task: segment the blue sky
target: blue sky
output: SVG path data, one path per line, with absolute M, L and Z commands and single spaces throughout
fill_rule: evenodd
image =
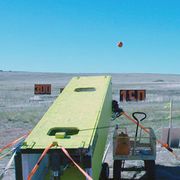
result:
M 102 72 L 135 73 L 167 73 L 180 74 L 180 1 L 178 0 L 119 0 L 24 0 L 0 0 L 0 69 L 7 70 L 27 71 L 50 72 Z M 119 40 L 125 44 L 121 49 L 116 46 Z

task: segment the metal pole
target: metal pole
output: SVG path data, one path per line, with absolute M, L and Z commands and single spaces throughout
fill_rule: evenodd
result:
M 172 123 L 172 111 L 173 105 L 173 101 L 171 98 L 170 103 L 170 112 L 169 125 L 169 129 L 168 136 L 169 134 L 168 143 L 170 147 L 171 145 L 171 137 Z

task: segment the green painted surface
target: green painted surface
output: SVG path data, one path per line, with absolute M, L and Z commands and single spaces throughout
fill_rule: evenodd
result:
M 63 180 L 72 180 L 70 179 L 75 180 L 85 180 L 85 176 L 75 167 L 73 166 L 71 166 L 67 168 L 66 171 L 64 171 L 60 179 Z M 45 178 L 45 180 L 50 180 L 51 178 L 51 174 L 49 171 Z
M 62 180 L 71 180 L 69 179 L 78 180 L 85 180 L 86 179 L 82 173 L 75 167 L 73 166 L 74 167 L 67 168 L 67 169 L 61 177 Z
M 105 146 L 107 138 L 109 128 L 103 128 L 102 129 L 98 129 L 96 132 L 97 135 L 94 135 L 98 137 L 95 148 L 94 147 L 94 152 L 92 156 L 92 165 L 93 179 L 95 180 L 99 180 L 100 172 L 101 172 L 103 153 L 104 155 Z M 104 98 L 104 102 L 102 106 L 101 113 L 99 114 L 98 127 L 105 127 L 109 126 L 110 120 L 112 113 L 112 89 L 111 82 L 108 87 L 106 95 Z
M 82 147 L 87 148 L 93 144 L 94 138 L 95 133 L 98 133 L 98 139 L 94 148 L 94 155 L 93 159 L 97 158 L 100 160 L 103 154 L 105 142 L 107 137 L 107 130 L 93 130 L 98 126 L 105 125 L 109 124 L 109 120 L 111 115 L 111 104 L 112 100 L 111 87 L 111 76 L 98 76 L 96 77 L 76 77 L 71 80 L 64 90 L 55 101 L 39 122 L 25 141 L 27 145 L 22 146 L 22 149 L 44 149 L 53 142 L 58 142 L 58 144 L 68 149 L 72 149 Z M 80 130 L 75 133 L 64 133 L 67 135 L 63 138 L 56 138 L 55 135 L 47 135 L 51 128 L 76 128 Z M 98 157 L 98 153 L 100 153 L 100 157 Z M 100 146 L 100 141 L 102 143 Z

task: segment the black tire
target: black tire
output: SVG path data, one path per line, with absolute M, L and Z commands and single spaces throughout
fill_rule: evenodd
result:
M 121 171 L 122 161 L 120 160 L 114 160 L 113 169 L 113 176 L 114 180 L 120 180 L 121 178 Z
M 108 180 L 109 176 L 109 167 L 108 163 L 103 163 L 102 166 L 100 177 L 99 179 L 102 180 Z
M 155 180 L 156 178 L 155 162 L 155 161 L 156 160 L 146 160 L 144 161 L 145 169 L 147 174 L 148 180 Z

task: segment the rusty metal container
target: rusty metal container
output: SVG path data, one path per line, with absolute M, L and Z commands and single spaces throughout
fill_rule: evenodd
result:
M 118 155 L 129 155 L 130 153 L 130 139 L 128 135 L 122 132 L 116 136 L 116 139 L 115 144 L 116 142 L 115 149 L 115 154 Z

